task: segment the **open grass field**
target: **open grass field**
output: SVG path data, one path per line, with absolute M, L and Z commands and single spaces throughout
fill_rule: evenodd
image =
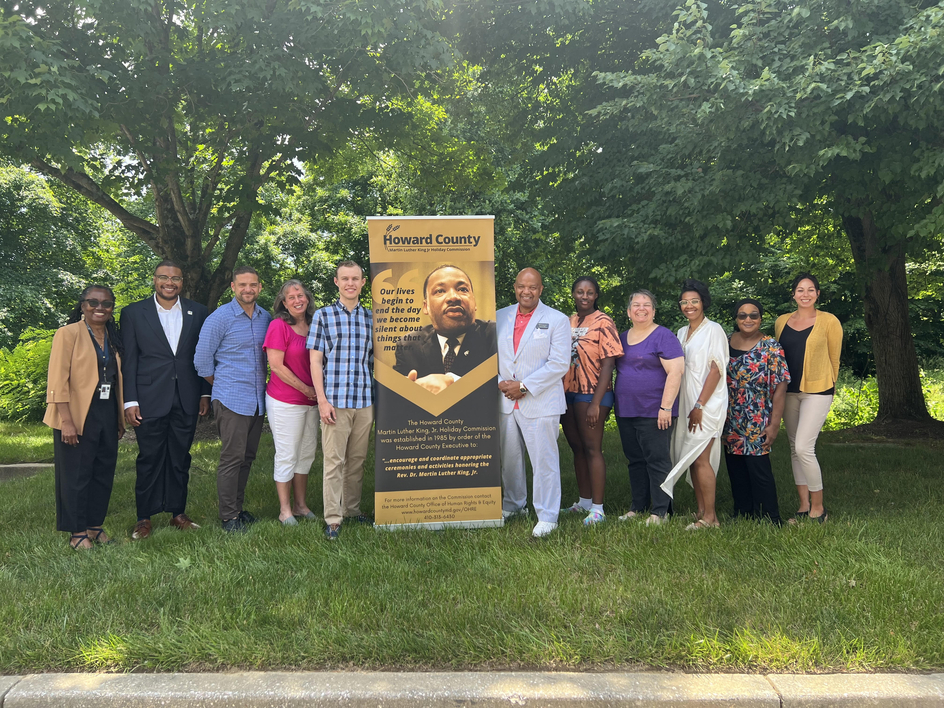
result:
M 189 514 L 205 528 L 188 535 L 166 527 L 166 517 L 155 519 L 156 533 L 144 542 L 131 543 L 135 446 L 123 444 L 107 528 L 121 542 L 86 553 L 72 552 L 55 526 L 53 473 L 0 483 L 0 673 L 70 670 L 144 671 L 352 667 L 378 669 L 473 669 L 524 668 L 601 670 L 661 667 L 721 671 L 941 670 L 944 663 L 944 458 L 937 444 L 864 444 L 846 441 L 842 432 L 824 434 L 820 444 L 830 522 L 782 528 L 726 520 L 720 531 L 684 532 L 695 499 L 685 483 L 678 487 L 676 519 L 661 529 L 615 519 L 629 503 L 629 489 L 617 434 L 608 431 L 605 441 L 609 470 L 607 522 L 589 530 L 571 517 L 548 540 L 531 540 L 532 521 L 517 520 L 500 529 L 383 533 L 367 527 L 344 527 L 337 543 L 325 540 L 320 521 L 283 529 L 277 522 L 270 436 L 266 435 L 247 490 L 247 509 L 264 519 L 243 536 L 224 536 L 216 521 L 215 468 L 219 443 L 196 443 Z M 784 515 L 797 508 L 784 434 L 773 453 Z M 561 437 L 565 505 L 576 499 L 569 452 Z M 719 511 L 731 510 L 726 472 L 719 474 Z M 320 479 L 314 474 L 309 495 L 312 509 L 320 510 Z M 363 510 L 373 510 L 372 475 L 367 475 Z

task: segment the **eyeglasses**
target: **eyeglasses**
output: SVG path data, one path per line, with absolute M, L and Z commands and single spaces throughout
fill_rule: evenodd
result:
M 702 301 L 696 298 L 697 299 L 684 300 L 680 300 L 679 303 L 680 306 L 684 307 L 688 305 L 699 305 Z
M 183 280 L 183 276 L 174 276 L 160 275 L 156 275 L 155 280 L 160 283 L 166 283 L 169 281 L 175 284 L 181 284 Z
M 743 321 L 748 319 L 755 320 L 760 320 L 761 316 L 759 312 L 752 312 L 748 313 L 737 313 L 736 317 L 738 321 Z
M 95 309 L 101 308 L 107 310 L 113 309 L 115 305 L 115 301 L 104 301 L 96 299 L 85 299 L 81 302 L 87 303 L 90 308 Z

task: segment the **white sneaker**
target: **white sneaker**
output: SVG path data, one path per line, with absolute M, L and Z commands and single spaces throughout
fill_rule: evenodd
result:
M 548 535 L 556 529 L 558 524 L 554 522 L 539 521 L 533 530 L 532 535 L 533 537 L 538 538 L 544 537 Z
M 502 517 L 504 520 L 508 520 L 516 516 L 522 516 L 526 517 L 530 514 L 527 507 L 523 507 L 512 511 L 502 510 Z
M 664 524 L 668 522 L 668 516 L 660 516 L 653 514 L 645 521 L 645 526 L 658 526 Z
M 591 510 L 587 516 L 583 521 L 583 524 L 588 526 L 603 522 L 605 519 L 604 513 L 597 511 Z
M 624 514 L 620 515 L 618 518 L 619 521 L 626 521 L 634 518 L 639 515 L 633 511 L 629 511 Z

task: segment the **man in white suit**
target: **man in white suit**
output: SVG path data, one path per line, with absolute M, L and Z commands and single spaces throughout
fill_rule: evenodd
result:
M 526 514 L 527 494 L 524 453 L 526 448 L 533 470 L 533 502 L 538 519 L 532 535 L 536 537 L 546 536 L 556 528 L 560 509 L 561 491 L 558 448 L 559 420 L 566 408 L 562 378 L 569 367 L 571 346 L 571 330 L 568 316 L 540 302 L 544 284 L 540 272 L 527 267 L 516 276 L 515 287 L 517 305 L 501 309 L 496 315 L 499 359 L 499 387 L 503 395 L 501 415 L 501 441 L 503 493 L 503 517 L 507 519 L 518 514 Z

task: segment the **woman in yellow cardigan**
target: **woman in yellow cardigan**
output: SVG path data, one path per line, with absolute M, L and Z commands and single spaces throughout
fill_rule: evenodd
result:
M 57 529 L 71 534 L 70 545 L 75 550 L 91 548 L 93 542 L 108 544 L 111 540 L 102 528 L 109 504 L 117 459 L 117 445 L 124 432 L 122 409 L 121 343 L 114 325 L 114 296 L 110 288 L 94 285 L 85 289 L 66 326 L 60 328 L 54 336 L 49 364 L 45 423 L 54 429 L 55 477 Z
M 783 416 L 791 449 L 793 473 L 800 500 L 796 519 L 809 518 L 823 524 L 828 518 L 828 512 L 823 503 L 823 487 L 821 470 L 815 452 L 816 441 L 825 421 L 832 401 L 838 374 L 843 332 L 841 324 L 835 316 L 814 308 L 821 292 L 817 279 L 808 272 L 795 277 L 792 287 L 793 298 L 797 304 L 796 312 L 780 316 L 775 323 L 775 334 L 783 348 L 791 378 L 787 390 L 785 407 Z

